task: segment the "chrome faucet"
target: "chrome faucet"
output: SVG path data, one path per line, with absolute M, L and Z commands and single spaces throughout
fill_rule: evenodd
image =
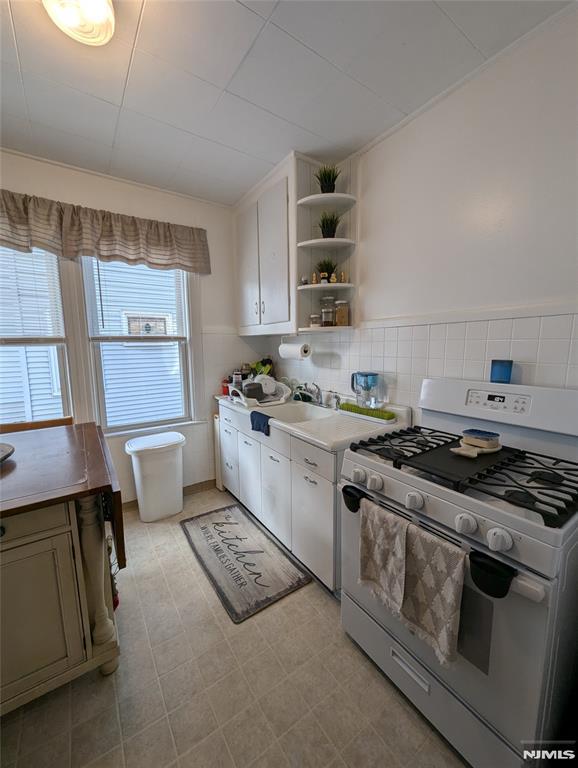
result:
M 322 391 L 320 387 L 315 383 L 309 384 L 305 383 L 305 390 L 313 396 L 315 401 L 317 405 L 322 405 L 323 401 Z

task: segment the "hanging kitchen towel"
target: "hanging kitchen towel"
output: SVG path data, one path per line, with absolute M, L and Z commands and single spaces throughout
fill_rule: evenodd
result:
M 458 547 L 410 523 L 407 530 L 406 545 L 406 563 L 404 596 L 401 611 L 401 618 L 414 633 L 433 648 L 436 655 L 441 664 L 446 665 L 456 657 L 460 615 L 460 607 L 463 587 L 466 553 Z
M 252 411 L 250 414 L 251 423 L 251 427 L 253 431 L 261 432 L 267 436 L 270 436 L 270 431 L 269 420 L 271 417 L 267 415 L 257 411 Z
M 368 499 L 362 499 L 360 507 L 360 567 L 359 582 L 368 587 L 383 604 L 395 613 L 399 614 L 404 596 L 406 534 L 409 524 L 407 520 L 386 510 Z

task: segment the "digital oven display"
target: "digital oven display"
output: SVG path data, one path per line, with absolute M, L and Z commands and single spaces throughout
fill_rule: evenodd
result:
M 505 396 L 501 395 L 492 394 L 488 394 L 487 396 L 487 400 L 491 402 L 500 403 L 504 403 L 506 399 Z

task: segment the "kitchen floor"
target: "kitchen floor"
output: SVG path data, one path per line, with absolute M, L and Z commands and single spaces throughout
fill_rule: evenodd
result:
M 229 618 L 199 566 L 181 530 L 179 520 L 227 505 L 232 497 L 213 489 L 185 497 L 185 510 L 180 516 L 153 524 L 141 524 L 135 507 L 125 513 L 128 567 L 117 576 L 121 600 L 117 615 L 122 655 L 117 673 L 103 678 L 97 670 L 4 717 L 2 721 L 2 766 L 8 768 L 229 768 L 317 768 L 347 766 L 351 768 L 458 768 L 464 764 L 458 757 L 340 629 L 339 603 L 313 582 L 237 626 Z

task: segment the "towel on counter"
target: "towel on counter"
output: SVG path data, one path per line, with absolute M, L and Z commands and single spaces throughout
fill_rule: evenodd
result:
M 404 597 L 406 538 L 409 522 L 367 499 L 362 499 L 360 507 L 360 583 L 368 586 L 377 599 L 396 614 L 400 613 Z
M 250 415 L 251 421 L 251 427 L 253 431 L 261 432 L 267 436 L 270 436 L 270 431 L 269 420 L 272 417 L 257 411 L 251 411 Z
M 441 664 L 446 665 L 456 658 L 460 615 L 460 609 L 464 577 L 466 553 L 457 546 L 410 523 L 406 538 L 405 579 L 404 595 L 401 610 L 401 618 L 412 631 L 432 648 Z

